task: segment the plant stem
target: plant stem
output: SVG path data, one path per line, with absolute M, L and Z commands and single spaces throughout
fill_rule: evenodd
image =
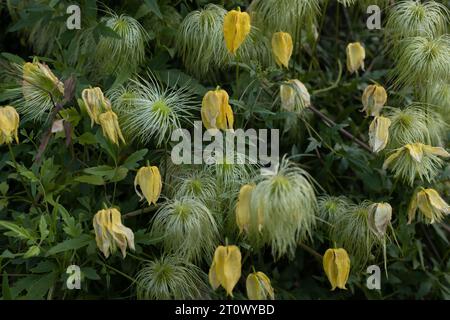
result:
M 35 204 L 35 203 L 34 199 L 29 191 L 25 182 L 20 172 L 19 171 L 19 167 L 16 160 L 15 156 L 10 143 L 8 143 L 8 147 L 10 155 L 14 164 L 16 170 L 19 176 L 19 178 L 25 190 L 33 205 Z
M 154 205 L 153 207 L 149 207 L 137 210 L 127 213 L 123 215 L 122 216 L 123 220 L 124 219 L 135 216 L 146 213 L 150 212 L 156 209 L 156 208 Z
M 312 248 L 300 242 L 299 245 L 301 247 L 306 251 L 315 257 L 317 260 L 322 261 L 323 257 L 316 251 Z

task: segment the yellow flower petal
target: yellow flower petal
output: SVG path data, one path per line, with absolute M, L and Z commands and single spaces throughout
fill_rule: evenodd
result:
M 354 42 L 356 43 L 352 43 L 348 44 L 346 51 L 347 55 L 347 68 L 350 73 L 354 73 L 360 69 L 364 70 L 365 49 L 362 46 L 359 42 Z
M 291 57 L 293 49 L 293 45 L 292 38 L 290 34 L 285 32 L 277 32 L 273 34 L 271 44 L 272 42 L 272 51 L 274 55 L 276 63 L 280 66 L 289 67 L 289 61 Z
M 325 253 L 323 257 L 323 267 L 326 274 L 332 286 L 331 290 L 335 290 L 337 287 L 342 289 L 346 289 L 345 285 L 348 279 L 350 270 L 350 260 L 347 253 L 345 249 L 340 248 L 338 249 L 328 249 Z
M 379 116 L 376 116 L 372 122 L 369 128 L 369 143 L 372 148 L 373 152 L 377 153 L 384 149 L 388 143 L 389 137 L 389 128 L 392 122 L 387 118 Z
M 235 54 L 237 50 L 242 44 L 249 33 L 251 28 L 250 20 L 250 16 L 245 12 L 241 12 L 240 10 L 232 10 L 226 14 L 224 18 L 223 30 L 226 46 L 230 53 Z
M 366 111 L 366 116 L 379 116 L 381 110 L 387 101 L 387 95 L 386 91 L 382 86 L 378 85 L 368 85 L 363 93 L 362 102 L 364 107 L 362 111 Z
M 250 224 L 250 204 L 251 196 L 252 192 L 256 185 L 251 185 L 247 184 L 247 185 L 242 186 L 240 190 L 235 212 L 236 214 L 236 222 L 239 228 L 240 232 L 244 231 L 248 232 Z
M 18 131 L 20 120 L 19 114 L 17 112 L 14 107 L 10 106 L 6 106 L 4 107 L 0 107 L 0 145 L 5 143 L 8 144 L 12 142 L 14 138 L 17 144 L 19 142 L 18 137 Z

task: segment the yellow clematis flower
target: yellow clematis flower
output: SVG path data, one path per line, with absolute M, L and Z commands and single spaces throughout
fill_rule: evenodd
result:
M 202 121 L 206 129 L 220 129 L 224 130 L 229 129 L 233 129 L 234 119 L 233 111 L 229 103 L 229 97 L 228 93 L 224 90 L 217 88 L 216 90 L 212 90 L 207 92 L 203 98 L 202 102 L 201 113 Z
M 232 10 L 226 14 L 224 18 L 223 29 L 226 46 L 228 50 L 231 54 L 235 54 L 237 50 L 241 45 L 244 41 L 247 36 L 250 32 L 251 28 L 251 19 L 248 13 L 240 11 L 240 7 L 236 10 Z
M 248 275 L 246 282 L 246 287 L 248 299 L 253 300 L 265 300 L 269 299 L 274 300 L 274 291 L 271 285 L 270 279 L 262 272 L 255 272 Z
M 233 296 L 232 292 L 239 279 L 241 275 L 241 253 L 239 248 L 233 244 L 229 246 L 218 246 L 215 251 L 213 261 L 209 271 L 209 281 L 214 290 L 221 286 L 225 289 L 228 295 Z
M 431 188 L 423 189 L 414 194 L 411 200 L 408 210 L 408 225 L 414 220 L 417 209 L 422 213 L 425 218 L 426 222 L 431 224 L 436 222 L 440 222 L 443 220 L 444 216 L 450 214 L 450 206 L 442 199 L 437 191 Z
M 345 249 L 341 248 L 336 249 L 328 249 L 325 253 L 323 257 L 323 267 L 326 274 L 332 286 L 331 290 L 335 290 L 337 287 L 341 289 L 346 289 L 345 285 L 348 279 L 350 270 L 350 259 Z
M 383 203 L 376 203 L 372 204 L 369 208 L 369 215 L 368 219 L 369 225 L 375 234 L 381 237 L 385 235 L 387 227 L 391 221 L 392 215 L 392 208 L 390 204 L 382 202 Z
M 64 85 L 53 73 L 47 65 L 36 61 L 32 62 L 28 62 L 23 65 L 23 73 L 22 77 L 23 81 L 22 91 L 26 100 L 33 99 L 36 91 L 36 88 L 41 89 L 48 91 L 52 94 L 57 97 L 62 97 L 64 94 Z
M 158 167 L 154 166 L 147 166 L 139 169 L 135 178 L 134 184 L 135 190 L 141 200 L 146 199 L 149 205 L 153 204 L 155 205 L 160 195 L 162 187 L 162 182 L 160 173 Z M 142 194 L 136 189 L 139 184 Z
M 88 114 L 91 119 L 91 127 L 95 123 L 100 125 L 99 118 L 100 114 L 107 112 L 112 110 L 110 101 L 105 97 L 102 91 L 98 86 L 93 88 L 89 88 L 82 91 L 82 97 L 86 110 Z
M 352 73 L 356 72 L 360 69 L 364 70 L 365 49 L 364 48 L 359 41 L 354 43 L 349 43 L 346 49 L 347 59 L 347 68 L 350 73 Z
M 396 151 L 386 159 L 382 167 L 385 169 L 390 166 L 389 165 L 403 154 L 407 154 L 415 161 L 419 163 L 422 161 L 424 155 L 431 155 L 440 156 L 445 158 L 450 157 L 450 154 L 444 149 L 440 147 L 434 147 L 420 143 L 413 143 L 411 144 L 407 144 Z
M 281 104 L 282 108 L 289 112 L 300 111 L 310 106 L 311 104 L 310 95 L 307 89 L 304 84 L 300 81 L 296 79 L 292 79 L 280 85 L 280 94 Z
M 378 153 L 385 148 L 388 142 L 389 138 L 389 128 L 392 122 L 388 118 L 380 116 L 375 116 L 369 128 L 369 143 L 374 153 Z
M 235 212 L 236 214 L 236 222 L 238 226 L 241 233 L 244 231 L 247 232 L 249 231 L 250 221 L 250 204 L 251 196 L 252 192 L 255 187 L 255 184 L 247 184 L 242 186 L 240 190 Z
M 99 122 L 102 128 L 103 132 L 103 133 L 109 140 L 115 144 L 119 145 L 119 138 L 124 143 L 126 142 L 125 141 L 120 128 L 117 115 L 112 111 L 108 111 L 103 113 L 98 116 Z
M 273 34 L 271 44 L 272 42 L 272 51 L 275 58 L 276 63 L 280 66 L 289 67 L 289 63 L 293 50 L 293 43 L 292 38 L 290 34 L 286 32 L 277 32 Z
M 387 94 L 386 90 L 381 86 L 376 84 L 367 86 L 363 93 L 362 97 L 362 101 L 364 108 L 361 110 L 366 112 L 366 116 L 378 116 L 383 107 L 387 101 Z
M 19 144 L 18 135 L 18 131 L 20 119 L 18 114 L 14 107 L 10 106 L 6 106 L 4 107 L 0 107 L 0 145 L 5 144 L 10 144 L 14 140 Z
M 134 235 L 131 229 L 124 226 L 121 221 L 121 215 L 120 211 L 114 208 L 100 210 L 96 213 L 93 219 L 93 224 L 97 245 L 104 255 L 107 258 L 116 251 L 117 247 L 119 247 L 124 258 L 126 255 L 126 250 L 128 246 L 131 250 L 135 250 L 134 241 Z

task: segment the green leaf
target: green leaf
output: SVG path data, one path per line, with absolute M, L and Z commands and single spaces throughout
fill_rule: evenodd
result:
M 101 176 L 106 176 L 111 174 L 111 172 L 114 172 L 114 168 L 110 166 L 105 165 L 101 165 L 101 166 L 92 167 L 90 168 L 84 169 L 84 172 L 92 175 Z
M 158 0 L 144 0 L 146 5 L 148 6 L 150 10 L 156 14 L 161 20 L 163 17 L 158 4 L 157 1 Z
M 111 28 L 107 26 L 106 26 L 105 22 L 100 22 L 95 28 L 99 33 L 101 35 L 105 37 L 109 37 L 117 39 L 121 39 L 121 36 L 118 34 Z
M 2 227 L 10 230 L 12 232 L 8 233 L 17 238 L 25 240 L 30 240 L 34 241 L 36 239 L 32 236 L 31 232 L 23 227 L 11 222 L 5 221 L 0 221 L 0 227 Z
M 96 270 L 90 267 L 84 267 L 80 269 L 82 270 L 81 271 L 87 279 L 93 280 L 97 280 L 101 279 L 99 275 L 97 274 Z
M 5 270 L 3 273 L 2 282 L 2 296 L 3 300 L 12 300 L 10 288 L 9 286 L 8 275 Z
M 20 65 L 24 64 L 25 62 L 20 56 L 13 54 L 5 52 L 2 52 L 1 55 L 11 62 L 16 63 Z
M 87 145 L 96 144 L 97 142 L 97 141 L 95 137 L 92 133 L 88 132 L 85 133 L 78 137 L 77 141 L 82 145 Z
M 59 253 L 71 250 L 76 250 L 88 245 L 92 240 L 93 240 L 91 236 L 85 234 L 78 237 L 79 238 L 69 239 L 64 241 L 58 244 L 51 248 L 47 251 L 46 256 L 50 256 Z
M 78 182 L 90 184 L 95 185 L 103 185 L 105 182 L 101 176 L 87 175 L 82 175 L 84 176 L 79 176 L 74 179 L 74 180 Z
M 142 149 L 140 150 L 139 150 L 130 155 L 124 162 L 122 166 L 126 168 L 131 170 L 137 168 L 138 166 L 138 162 L 142 160 L 148 152 L 148 149 Z
M 39 229 L 41 237 L 40 239 L 42 243 L 47 237 L 49 233 L 49 232 L 46 220 L 44 215 L 41 215 L 39 225 Z
M 122 180 L 125 179 L 128 173 L 128 169 L 124 167 L 119 167 L 114 171 L 114 175 L 108 180 L 111 182 L 117 182 Z
M 23 256 L 23 258 L 27 259 L 33 257 L 38 256 L 40 253 L 40 249 L 39 247 L 34 245 L 35 246 L 31 246 Z

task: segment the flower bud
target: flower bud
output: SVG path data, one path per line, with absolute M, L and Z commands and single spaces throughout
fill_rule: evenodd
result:
M 236 212 L 236 222 L 238 226 L 241 233 L 244 231 L 247 232 L 249 231 L 250 221 L 251 218 L 250 213 L 250 204 L 251 196 L 252 192 L 256 185 L 245 184 L 247 185 L 242 186 L 240 190 L 235 212 Z
M 352 43 L 348 44 L 346 51 L 347 57 L 347 68 L 350 73 L 358 72 L 357 71 L 361 68 L 363 71 L 364 69 L 365 50 L 359 42 L 354 42 L 356 43 Z
M 341 289 L 346 289 L 345 285 L 348 279 L 350 270 L 350 260 L 348 255 L 345 249 L 341 248 L 337 249 L 328 249 L 325 253 L 323 257 L 323 267 L 326 274 L 332 286 L 331 290 L 335 290 L 337 287 Z
M 293 43 L 292 38 L 290 34 L 285 32 L 275 32 L 272 37 L 272 51 L 275 58 L 276 63 L 280 66 L 289 67 L 289 61 L 291 57 L 293 49 Z
M 381 237 L 385 235 L 387 227 L 391 221 L 392 215 L 392 206 L 388 203 L 373 203 L 369 208 L 369 213 L 368 220 L 370 228 L 374 231 L 374 233 Z
M 146 199 L 149 205 L 153 204 L 155 205 L 160 195 L 162 187 L 162 182 L 160 173 L 158 167 L 154 166 L 147 166 L 139 169 L 135 178 L 134 184 L 135 190 L 141 200 Z M 139 184 L 142 194 L 136 189 Z
M 248 13 L 239 10 L 232 10 L 225 15 L 224 20 L 223 29 L 226 46 L 230 53 L 235 54 L 237 50 L 242 44 L 249 33 L 251 29 L 251 19 Z
M 382 86 L 378 85 L 368 85 L 364 91 L 362 97 L 362 102 L 364 107 L 362 111 L 365 111 L 367 116 L 378 116 L 381 110 L 385 104 L 387 100 L 387 95 L 386 91 Z
M 241 253 L 238 247 L 234 245 L 228 246 L 218 246 L 215 251 L 213 261 L 209 271 L 209 281 L 213 288 L 213 289 L 217 289 L 220 285 L 225 289 L 228 295 L 233 296 L 232 292 L 239 279 L 241 275 Z
M 282 108 L 289 112 L 300 111 L 310 106 L 311 104 L 310 99 L 310 95 L 307 89 L 303 83 L 296 79 L 292 79 L 280 85 L 280 94 L 281 104 Z
M 6 106 L 4 107 L 0 107 L 0 145 L 5 144 L 10 144 L 14 139 L 17 143 L 19 142 L 18 137 L 18 131 L 20 119 L 18 114 L 14 107 L 10 106 Z
M 373 152 L 377 153 L 385 148 L 388 142 L 389 138 L 389 128 L 392 122 L 387 118 L 380 116 L 376 116 L 373 120 L 369 128 L 369 143 L 372 148 Z
M 233 111 L 229 103 L 229 97 L 226 91 L 218 88 L 216 90 L 212 90 L 207 92 L 204 97 L 202 101 L 202 106 L 201 111 L 202 121 L 206 129 L 220 129 L 224 130 L 229 129 L 233 129 L 234 118 Z
M 100 114 L 98 118 L 103 131 L 104 136 L 105 136 L 113 143 L 118 145 L 119 143 L 119 138 L 124 143 L 126 142 L 125 141 L 120 128 L 117 115 L 112 111 L 107 111 L 107 112 Z
M 271 285 L 270 279 L 262 272 L 255 272 L 248 275 L 246 282 L 246 287 L 248 299 L 253 300 L 265 300 L 269 299 L 274 300 L 274 291 Z

